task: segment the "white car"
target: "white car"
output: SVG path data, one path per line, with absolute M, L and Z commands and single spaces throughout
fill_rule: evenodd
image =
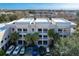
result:
M 14 47 L 12 44 L 6 52 L 6 55 L 10 55 L 13 51 L 15 47 Z
M 25 51 L 25 47 L 22 47 L 20 51 L 20 55 L 24 55 Z
M 46 49 L 46 55 L 44 56 L 52 56 L 48 47 Z
M 13 52 L 12 55 L 18 55 L 21 49 L 21 46 L 16 46 L 16 47 Z
M 49 48 L 47 46 L 46 51 L 46 52 L 50 52 Z

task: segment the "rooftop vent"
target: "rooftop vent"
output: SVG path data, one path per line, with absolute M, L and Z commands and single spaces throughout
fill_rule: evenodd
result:
M 36 17 L 34 17 L 34 20 L 36 20 Z
M 50 18 L 49 16 L 49 20 L 52 20 L 51 16 Z
M 16 22 L 12 23 L 15 24 L 15 23 Z

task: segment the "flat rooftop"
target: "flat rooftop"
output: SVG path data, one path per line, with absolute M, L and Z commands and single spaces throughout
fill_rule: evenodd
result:
M 34 19 L 32 18 L 24 18 L 14 21 L 17 22 L 27 22 L 27 23 L 32 21 Z
M 48 19 L 49 18 L 38 18 L 34 21 L 37 22 L 49 22 Z
M 24 22 L 28 23 L 33 22 L 33 21 L 36 22 L 49 22 L 48 19 L 49 18 L 36 18 L 35 21 L 34 20 L 34 18 L 23 18 L 15 21 L 16 22 Z M 69 21 L 63 18 L 52 18 L 52 21 L 57 22 L 61 22 L 66 23 L 64 22 L 69 22 Z
M 62 18 L 52 18 L 52 21 L 57 22 L 59 22 L 62 23 L 60 22 L 65 23 L 70 22 L 66 19 Z
M 60 18 L 52 18 L 52 20 L 50 20 L 47 18 L 35 18 L 37 19 L 31 18 L 20 18 L 22 19 L 12 21 L 12 22 L 7 23 L 7 24 L 18 23 L 29 23 L 27 24 L 36 23 L 53 23 L 51 24 L 60 23 L 70 23 L 74 24 L 75 26 L 75 23 L 72 23 L 73 22 L 66 20 L 68 19 Z

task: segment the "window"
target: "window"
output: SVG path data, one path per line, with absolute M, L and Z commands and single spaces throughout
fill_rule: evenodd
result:
M 47 33 L 47 29 L 43 29 L 43 32 L 46 33 Z
M 38 44 L 41 45 L 42 45 L 42 41 L 38 41 Z
M 7 39 L 6 37 L 5 40 Z
M 69 30 L 68 29 L 64 29 L 64 32 L 68 32 Z
M 38 29 L 38 32 L 42 32 L 42 29 Z
M 47 35 L 43 35 L 43 38 L 46 39 L 47 39 Z
M 24 32 L 28 31 L 26 30 L 28 29 L 23 29 Z
M 62 37 L 62 35 L 59 36 Z
M 66 35 L 63 36 L 66 37 Z
M 42 39 L 42 35 L 39 35 L 39 38 Z
M 10 37 L 8 34 L 8 39 Z
M 12 28 L 12 31 L 14 31 L 14 28 Z
M 19 28 L 18 30 L 19 32 L 23 30 Z
M 32 31 L 34 31 L 34 28 L 32 28 Z
M 3 40 L 0 42 L 3 43 Z
M 7 44 L 4 45 L 7 47 Z
M 58 29 L 58 32 L 62 32 L 62 29 Z
M 22 40 L 19 40 L 18 43 L 20 45 L 22 45 Z
M 25 37 L 25 35 L 22 36 Z
M 47 45 L 47 41 L 43 41 L 43 44 L 46 45 Z
M 19 35 L 20 39 L 22 36 L 23 35 Z
M 76 29 L 74 26 L 73 29 Z

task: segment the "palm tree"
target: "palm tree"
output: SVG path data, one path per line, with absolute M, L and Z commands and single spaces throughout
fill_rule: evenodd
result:
M 51 39 L 54 39 L 55 35 L 55 33 L 53 29 L 49 29 L 47 35 L 48 33 L 48 37 Z
M 15 32 L 14 32 L 12 33 L 11 34 L 10 38 L 11 42 L 10 40 L 11 44 L 14 44 L 19 38 L 19 33 Z
M 54 45 L 60 38 L 58 33 L 54 32 L 54 30 L 53 29 L 49 29 L 47 34 L 48 34 L 49 39 L 51 40 L 51 44 L 49 46 L 50 48 L 54 47 Z
M 58 33 L 54 32 L 54 30 L 53 29 L 49 29 L 47 35 L 48 33 L 49 38 L 56 40 L 60 38 Z
M 29 42 L 30 43 L 31 39 L 31 35 L 32 36 L 29 32 L 27 35 L 26 33 L 25 40 L 28 44 Z M 27 41 L 28 41 L 28 42 L 27 42 Z
M 32 33 L 26 34 L 25 39 L 27 43 L 34 45 L 36 44 L 34 42 L 39 39 L 39 33 L 37 32 L 33 32 L 35 33 L 30 34 Z M 28 41 L 29 42 L 27 42 L 27 41 Z
M 32 35 L 32 40 L 35 41 L 38 39 L 39 39 L 39 33 L 38 32 L 34 32 Z

